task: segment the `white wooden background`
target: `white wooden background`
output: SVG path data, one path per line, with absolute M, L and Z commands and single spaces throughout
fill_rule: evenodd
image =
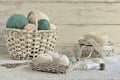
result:
M 15 13 L 19 13 L 23 14 L 27 16 L 28 12 L 33 10 L 36 11 L 41 11 L 45 13 L 49 16 L 51 23 L 54 23 L 60 30 L 57 41 L 56 50 L 60 52 L 68 52 L 66 53 L 72 52 L 72 48 L 74 44 L 78 42 L 78 38 L 79 40 L 84 34 L 88 32 L 95 31 L 99 33 L 106 33 L 110 36 L 110 40 L 114 43 L 116 51 L 119 51 L 120 43 L 120 0 L 0 0 L 0 52 L 3 53 L 8 53 L 6 50 L 4 38 L 4 32 L 6 21 L 10 15 L 14 14 Z

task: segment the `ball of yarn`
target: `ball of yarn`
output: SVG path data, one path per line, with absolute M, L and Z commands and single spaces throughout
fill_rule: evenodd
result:
M 50 29 L 52 30 L 56 30 L 57 28 L 54 24 L 50 24 Z
M 50 24 L 48 20 L 44 19 L 40 19 L 38 22 L 38 30 L 50 30 Z
M 12 28 L 23 29 L 26 24 L 28 24 L 28 20 L 24 15 L 20 14 L 15 14 L 11 16 L 10 16 L 8 20 L 7 19 L 6 27 L 8 28 Z
M 66 55 L 61 55 L 59 59 L 59 63 L 60 65 L 69 66 L 69 62 L 70 64 L 69 59 Z
M 53 58 L 48 54 L 39 54 L 34 60 L 34 61 L 36 64 L 47 63 L 52 63 L 53 62 Z
M 59 64 L 57 63 L 59 63 L 59 59 L 60 57 L 58 53 L 59 52 L 53 52 L 49 51 L 47 54 L 51 55 L 53 59 L 53 63 Z
M 53 59 L 53 63 L 60 65 L 68 66 L 70 64 L 69 59 L 66 55 L 59 54 L 58 52 L 53 52 L 49 51 L 47 54 L 51 55 Z
M 29 22 L 33 24 L 36 24 L 36 19 L 37 21 L 41 19 L 45 19 L 49 21 L 49 19 L 47 15 L 41 12 L 35 12 L 31 11 L 30 13 L 29 11 L 28 18 Z
M 77 60 L 73 57 L 69 58 L 70 65 L 71 64 L 73 64 L 77 62 Z
M 24 28 L 25 30 L 30 31 L 35 31 L 36 30 L 36 26 L 33 24 L 29 24 L 31 23 L 27 24 Z

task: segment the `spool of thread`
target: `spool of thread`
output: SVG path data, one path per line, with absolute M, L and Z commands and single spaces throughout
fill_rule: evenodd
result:
M 105 65 L 106 64 L 102 63 L 101 62 L 99 70 L 105 70 Z
M 105 68 L 105 64 L 103 60 L 99 58 L 93 58 L 85 60 L 83 66 L 84 64 L 84 69 L 88 70 L 95 69 L 100 70 L 104 70 Z
M 8 28 L 12 28 L 23 29 L 24 28 L 27 23 L 28 25 L 28 20 L 24 15 L 20 14 L 15 14 L 11 16 L 10 16 L 8 20 L 7 19 L 6 27 Z
M 99 64 L 95 63 L 88 63 L 84 65 L 84 69 L 89 70 L 93 69 L 97 69 L 99 66 Z
M 28 31 L 32 31 L 32 32 L 36 30 L 36 26 L 33 24 L 30 23 L 28 24 L 23 28 Z

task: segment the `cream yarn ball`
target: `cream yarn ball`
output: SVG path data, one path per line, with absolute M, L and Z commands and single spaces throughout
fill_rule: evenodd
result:
M 35 31 L 36 30 L 36 26 L 33 24 L 30 23 L 28 24 L 24 27 L 24 30 L 31 31 Z
M 56 30 L 57 28 L 54 24 L 50 24 L 50 29 L 52 30 Z
M 59 63 L 60 65 L 69 66 L 69 62 L 70 64 L 68 57 L 65 55 L 61 55 L 59 59 Z
M 59 59 L 60 57 L 58 53 L 59 52 L 53 52 L 49 51 L 48 54 L 52 56 L 53 60 L 53 63 L 58 64 L 59 63 Z
M 36 64 L 47 63 L 52 63 L 53 62 L 53 58 L 48 54 L 39 54 L 34 60 L 34 61 Z
M 28 18 L 29 22 L 33 24 L 36 24 L 36 19 L 37 21 L 41 19 L 45 19 L 49 21 L 49 19 L 47 15 L 41 12 L 37 12 L 33 11 L 35 12 L 32 11 L 30 13 L 29 11 Z
M 69 59 L 66 55 L 58 54 L 58 52 L 53 52 L 49 51 L 48 54 L 52 56 L 53 60 L 53 63 L 60 65 L 69 66 L 69 62 L 70 64 Z

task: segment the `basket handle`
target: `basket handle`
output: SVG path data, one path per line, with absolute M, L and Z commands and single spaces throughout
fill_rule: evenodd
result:
M 36 31 L 35 29 L 36 33 L 38 30 L 38 20 L 34 11 L 33 13 L 35 20 Z
M 37 16 L 35 12 L 34 11 L 30 11 L 28 15 L 28 17 L 32 14 L 35 20 L 35 23 L 32 24 L 34 24 L 36 28 L 35 30 L 37 33 L 38 29 L 38 20 L 36 16 Z

